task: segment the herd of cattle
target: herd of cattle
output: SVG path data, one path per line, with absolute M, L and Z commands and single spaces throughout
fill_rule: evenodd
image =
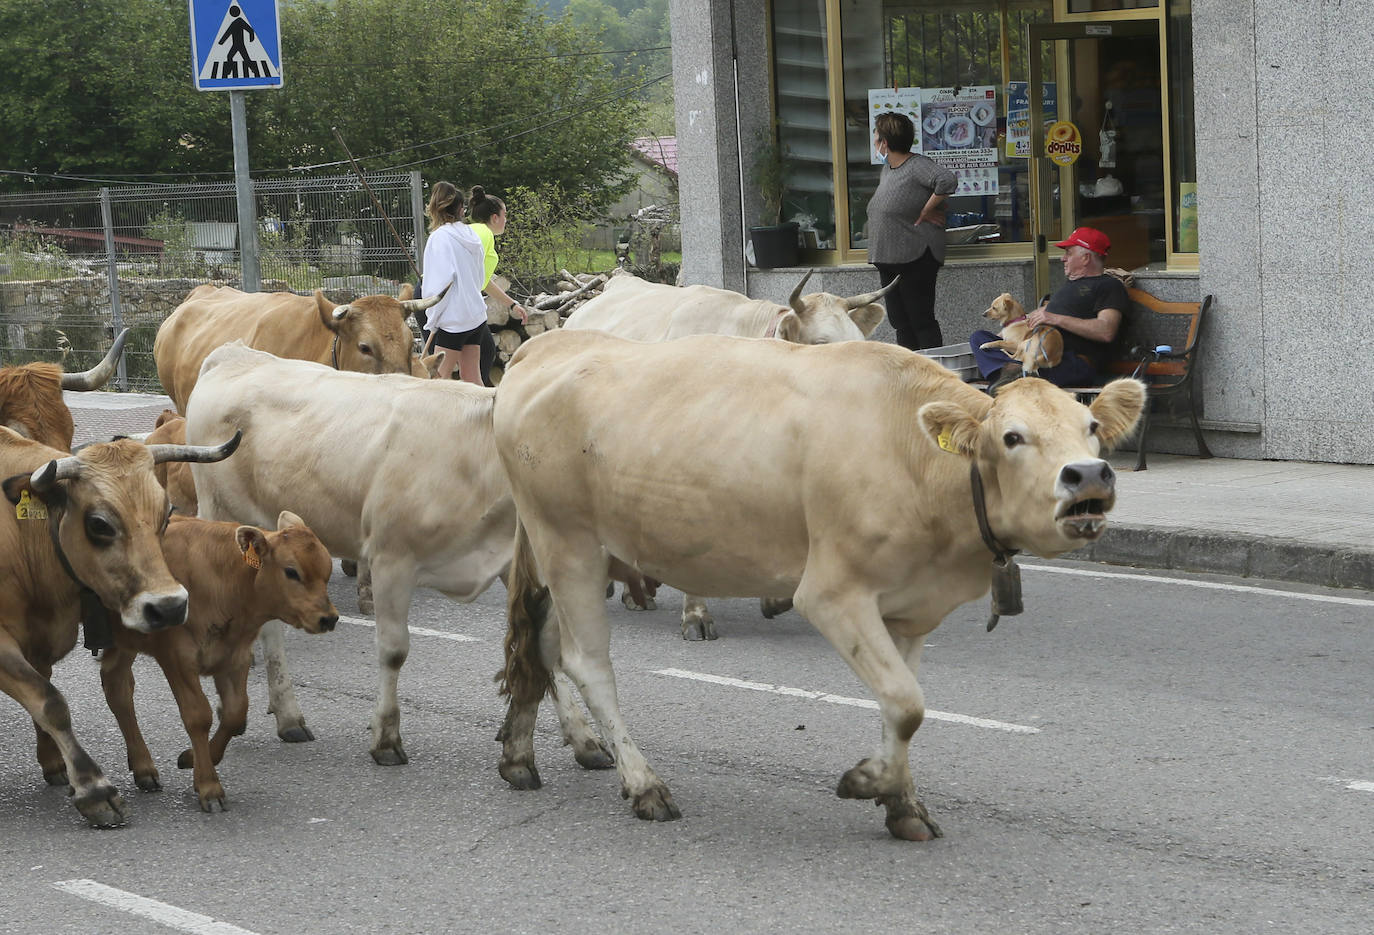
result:
M 1017 380 L 993 399 L 921 355 L 866 338 L 881 320 L 880 292 L 847 298 L 795 289 L 785 307 L 712 288 L 657 286 L 624 275 L 556 330 L 525 343 L 514 356 L 498 390 L 430 378 L 436 361 L 418 359 L 406 316 L 437 301 L 371 296 L 338 306 L 324 298 L 199 286 L 160 327 L 153 350 L 160 379 L 175 406 L 145 438 L 93 443 L 72 453 L 73 423 L 61 390 L 98 388 L 114 368 L 124 336 L 95 371 L 65 375 L 52 363 L 0 369 L 0 478 L 11 505 L 0 525 L 0 687 L 32 715 L 44 779 L 71 788 L 76 808 L 96 827 L 123 824 L 129 807 L 75 738 L 66 701 L 49 680 L 53 665 L 74 648 L 83 627 L 88 648 L 102 648 L 101 681 L 140 790 L 159 789 L 158 771 L 137 726 L 130 666 L 139 652 L 154 657 L 167 677 L 191 742 L 177 766 L 191 769 L 202 809 L 223 809 L 225 795 L 214 768 L 245 724 L 251 643 L 260 636 L 279 737 L 311 740 L 287 670 L 281 621 L 311 633 L 330 631 L 339 619 L 326 591 L 334 556 L 370 575 L 377 627 L 378 681 L 369 752 L 379 765 L 405 764 L 396 686 L 409 649 L 407 617 L 419 585 L 471 602 L 500 577 L 509 591 L 500 775 L 517 788 L 538 788 L 532 738 L 540 701 L 549 694 L 579 764 L 615 769 L 638 817 L 664 821 L 680 814 L 668 789 L 634 743 L 619 709 L 608 650 L 607 581 L 619 578 L 641 602 L 659 581 L 684 590 L 683 636 L 714 637 L 703 596 L 734 596 L 793 602 L 871 689 L 883 718 L 879 749 L 843 774 L 837 793 L 884 804 L 891 835 L 921 841 L 940 834 L 915 793 L 908 746 L 925 713 L 916 671 L 925 638 L 954 607 L 985 594 L 1010 553 L 1057 556 L 1101 535 L 1114 500 L 1114 473 L 1101 454 L 1132 431 L 1145 401 L 1140 382 L 1116 380 L 1088 407 L 1042 380 Z M 199 682 L 212 675 L 222 708 L 217 730 Z M 598 729 L 575 702 L 574 685 Z

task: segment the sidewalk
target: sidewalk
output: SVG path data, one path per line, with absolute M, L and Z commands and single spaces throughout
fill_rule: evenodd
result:
M 1105 535 L 1098 542 L 1066 557 L 1116 564 L 1255 577 L 1374 591 L 1374 466 L 1272 461 L 1253 461 L 1150 454 L 1148 471 L 1133 473 L 1134 452 L 1123 452 L 1110 458 L 1118 472 L 1118 500 Z M 149 394 L 63 393 L 76 423 L 75 444 L 120 434 L 150 432 L 159 413 L 172 405 L 166 396 Z

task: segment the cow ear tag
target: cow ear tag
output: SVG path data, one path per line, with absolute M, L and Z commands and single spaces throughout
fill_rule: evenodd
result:
M 1001 616 L 1014 616 L 1023 613 L 1021 581 L 1019 568 L 1012 557 L 1007 554 L 994 558 L 991 588 L 991 613 L 986 627 L 989 632 L 995 628 Z
M 261 569 L 261 560 L 252 544 L 243 552 L 243 561 L 252 568 L 257 569 Z
M 20 498 L 15 507 L 16 516 L 18 520 L 43 519 L 48 519 L 48 512 L 43 501 L 31 495 L 30 491 L 25 490 L 21 493 Z
M 940 448 L 951 453 L 959 453 L 952 441 L 952 428 L 944 428 L 937 437 L 937 442 Z

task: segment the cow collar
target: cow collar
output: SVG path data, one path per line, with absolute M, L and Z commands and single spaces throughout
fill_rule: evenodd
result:
M 77 586 L 80 597 L 81 617 L 84 638 L 83 645 L 94 657 L 99 651 L 113 646 L 113 633 L 108 611 L 97 594 L 78 577 L 66 556 L 60 542 L 59 531 L 60 524 L 65 515 L 65 507 L 54 504 L 51 510 L 52 515 L 48 525 L 53 548 L 65 572 Z
M 339 370 L 338 353 L 339 337 L 337 333 L 334 334 L 331 349 L 331 362 L 334 370 Z
M 765 338 L 775 338 L 781 322 L 791 309 L 783 309 L 778 312 L 773 319 L 764 335 Z
M 1001 616 L 1014 616 L 1023 612 L 1019 567 L 1014 563 L 1014 557 L 1021 550 L 1008 548 L 999 541 L 991 530 L 987 515 L 983 482 L 976 461 L 970 464 L 970 480 L 974 510 L 984 544 L 993 554 L 993 573 L 991 586 L 992 608 L 986 627 L 989 632 L 995 628 Z

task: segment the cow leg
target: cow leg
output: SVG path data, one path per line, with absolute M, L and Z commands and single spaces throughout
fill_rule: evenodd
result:
M 65 786 L 69 784 L 64 761 L 61 752 L 53 740 L 35 720 L 34 723 L 36 742 L 36 757 L 48 785 Z M 45 664 L 34 665 L 35 671 L 46 680 L 51 680 L 51 665 Z
M 269 712 L 275 715 L 278 738 L 288 743 L 314 741 L 313 734 L 306 725 L 295 695 L 285 653 L 284 638 L 284 624 L 278 620 L 268 620 L 260 630 L 260 639 L 266 666 L 269 698 Z
M 704 599 L 693 595 L 684 595 L 681 629 L 683 640 L 717 640 L 713 618 L 706 606 Z
M 646 611 L 658 609 L 654 597 L 642 591 L 638 592 L 627 583 L 622 588 L 621 601 L 624 607 L 632 611 Z M 614 581 L 608 586 L 613 594 Z
M 402 765 L 408 762 L 399 727 L 400 716 L 397 689 L 400 671 L 408 655 L 409 637 L 407 621 L 416 579 L 415 566 L 393 561 L 375 566 L 376 626 L 379 683 L 371 729 L 371 756 L 380 765 Z M 365 565 L 360 564 L 360 579 Z
M 220 702 L 219 723 L 209 742 L 209 750 L 212 764 L 218 765 L 222 761 L 227 745 L 231 738 L 242 735 L 246 728 L 246 720 L 249 703 L 246 685 L 248 670 L 247 665 L 213 676 Z M 185 750 L 178 758 L 178 767 L 185 769 L 193 764 L 194 750 Z
M 97 827 L 121 826 L 127 819 L 128 809 L 119 793 L 77 741 L 72 730 L 69 707 L 60 692 L 28 662 L 17 644 L 9 634 L 0 629 L 0 689 L 22 705 L 39 728 L 49 735 L 61 755 L 70 784 L 75 805 L 88 822 Z
M 127 761 L 138 788 L 144 791 L 157 791 L 161 788 L 158 771 L 139 727 L 133 702 L 135 683 L 132 667 L 137 653 L 115 647 L 104 649 L 101 659 L 101 681 L 107 703 L 121 730 L 126 744 Z
M 820 631 L 873 693 L 882 717 L 882 743 L 878 755 L 864 759 L 843 774 L 836 791 L 841 798 L 875 799 L 888 807 L 887 828 L 894 836 L 910 840 L 928 840 L 941 834 L 916 798 L 909 763 L 909 744 L 925 713 L 923 693 L 903 651 L 911 651 L 918 660 L 920 652 L 904 645 L 899 649 L 882 618 L 871 595 L 855 594 L 842 585 L 804 579 L 794 599 L 798 610 Z
M 359 612 L 365 615 L 373 615 L 375 611 L 375 605 L 371 567 L 369 562 L 360 560 L 357 564 L 357 599 Z
M 209 735 L 213 720 L 212 708 L 201 687 L 198 673 L 179 666 L 172 661 L 158 658 L 178 706 L 191 745 L 192 762 L 188 764 L 184 755 L 179 758 L 178 766 L 183 769 L 190 765 L 193 770 L 193 780 L 202 812 L 226 811 L 224 790 L 219 780 L 209 746 Z
M 594 559 L 577 568 L 572 549 L 564 548 L 549 564 L 548 580 L 558 620 L 563 668 L 574 682 L 612 749 L 622 786 L 622 796 L 631 800 L 636 816 L 648 820 L 674 820 L 681 816 L 666 785 L 654 772 L 630 736 L 621 714 L 609 653 L 610 631 L 604 600 L 605 558 Z M 541 559 L 551 555 L 549 550 L 535 548 Z
M 552 698 L 558 717 L 565 745 L 572 745 L 576 762 L 585 769 L 608 769 L 614 766 L 614 757 L 596 734 L 584 716 L 574 696 L 575 686 L 564 672 L 554 669 L 554 686 Z M 556 626 L 547 626 L 545 630 L 557 634 Z

